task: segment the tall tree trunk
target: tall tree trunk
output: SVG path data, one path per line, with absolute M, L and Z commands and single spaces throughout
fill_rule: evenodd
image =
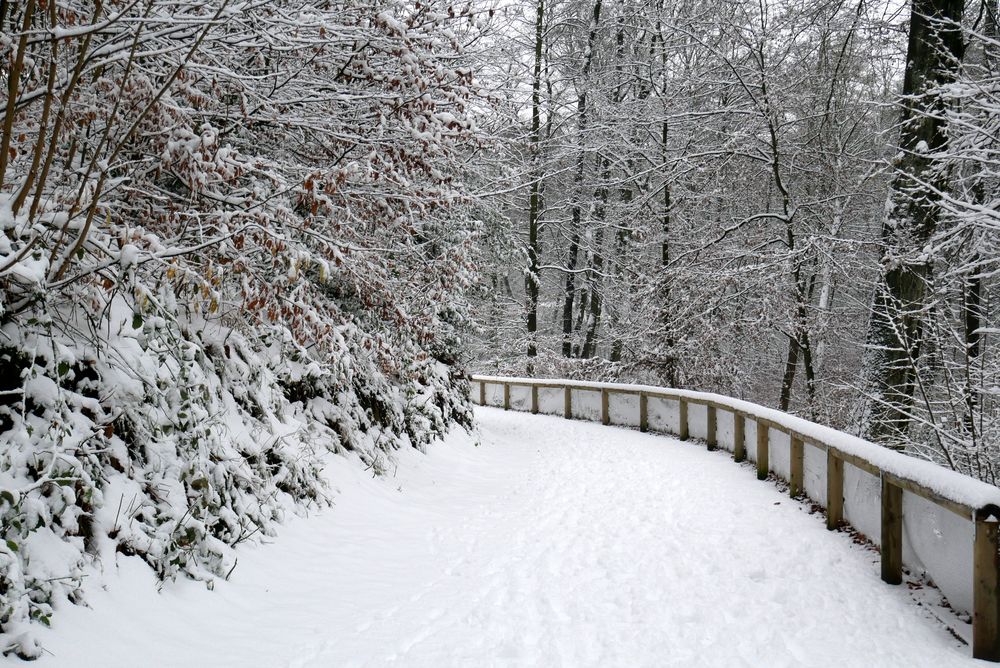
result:
M 540 167 L 540 98 L 544 10 L 544 0 L 537 0 L 536 11 L 534 61 L 532 91 L 532 113 L 530 147 L 533 168 L 529 199 L 528 242 L 528 269 L 525 279 L 525 286 L 528 299 L 527 326 L 528 340 L 527 353 L 528 359 L 527 372 L 530 377 L 535 371 L 533 358 L 537 357 L 537 341 L 536 341 L 539 293 L 539 221 L 541 205 L 540 196 L 542 174 Z
M 663 334 L 663 345 L 665 349 L 660 356 L 660 374 L 663 382 L 669 387 L 677 387 L 678 379 L 677 359 L 674 349 L 675 344 L 674 325 L 671 309 L 671 289 L 669 269 L 670 261 L 670 239 L 673 207 L 670 177 L 666 173 L 669 156 L 669 144 L 670 130 L 667 109 L 669 74 L 669 63 L 666 42 L 663 36 L 663 28 L 658 22 L 656 34 L 661 47 L 660 70 L 663 104 L 663 118 L 660 129 L 660 159 L 664 173 L 662 208 L 660 216 L 660 268 L 657 293 L 658 307 L 657 313 L 660 327 Z
M 661 372 L 664 381 L 668 387 L 677 387 L 678 377 L 675 350 L 674 325 L 670 308 L 671 296 L 671 288 L 669 271 L 670 257 L 670 238 L 672 218 L 672 202 L 671 185 L 669 181 L 663 183 L 663 198 L 660 225 L 662 235 L 660 253 L 659 308 L 658 312 L 661 326 L 664 333 L 664 343 L 666 350 L 662 357 Z M 663 165 L 667 165 L 669 129 L 668 121 L 663 120 L 661 130 L 661 154 Z
M 578 153 L 573 185 L 573 202 L 571 208 L 571 221 L 572 227 L 564 292 L 563 315 L 563 333 L 562 352 L 564 357 L 571 357 L 573 353 L 573 310 L 575 294 L 575 271 L 578 257 L 582 216 L 583 185 L 586 161 L 586 133 L 588 129 L 587 87 L 593 59 L 593 55 L 601 13 L 602 0 L 595 0 L 590 24 L 587 45 L 580 77 L 577 104 L 578 128 Z
M 606 191 L 598 196 L 597 216 L 600 221 L 592 242 L 594 246 L 591 255 L 591 266 L 588 278 L 590 298 L 589 303 L 589 311 L 587 315 L 587 328 L 581 357 L 586 358 L 594 357 L 597 352 L 597 333 L 599 329 L 603 313 L 602 286 L 604 268 L 603 247 L 604 242 L 603 213 L 604 203 L 607 197 Z
M 881 273 L 875 287 L 867 335 L 866 371 L 867 375 L 867 404 L 862 431 L 865 438 L 888 445 L 901 446 L 906 442 L 922 335 L 926 287 L 932 268 L 922 249 L 937 227 L 939 215 L 935 187 L 940 181 L 932 155 L 943 148 L 946 142 L 943 115 L 935 112 L 940 103 L 928 96 L 927 91 L 951 80 L 963 54 L 961 27 L 964 0 L 913 0 L 903 91 L 904 98 L 896 173 L 890 187 L 888 213 L 882 228 L 883 255 Z
M 779 409 L 786 412 L 789 408 L 800 352 L 804 360 L 808 362 L 807 379 L 814 379 L 811 350 L 806 350 L 809 345 L 808 322 L 809 293 L 806 287 L 807 280 L 803 274 L 805 259 L 796 256 L 796 236 L 794 222 L 796 208 L 792 206 L 792 196 L 784 180 L 781 168 L 781 148 L 778 123 L 772 112 L 764 64 L 764 53 L 762 49 L 758 55 L 761 72 L 761 97 L 763 101 L 762 111 L 768 128 L 770 143 L 770 164 L 773 183 L 781 198 L 781 217 L 785 225 L 785 243 L 794 263 L 791 279 L 795 308 L 793 316 L 792 334 L 788 336 L 788 345 L 779 398 Z M 807 383 L 811 402 L 814 387 Z
M 984 286 L 981 274 L 983 267 L 983 258 L 976 247 L 968 263 L 970 267 L 969 274 L 964 278 L 962 301 L 962 309 L 964 324 L 965 358 L 965 378 L 964 399 L 966 407 L 963 421 L 974 448 L 979 436 L 975 417 L 979 414 L 981 379 L 976 377 L 976 371 L 980 364 L 983 350 L 983 339 L 981 328 L 987 314 L 984 305 Z M 983 34 L 994 41 L 998 36 L 997 13 L 997 0 L 984 0 L 983 6 L 984 14 Z M 994 73 L 996 64 L 996 55 L 989 46 L 985 46 L 979 56 L 984 66 Z M 975 202 L 981 205 L 986 202 L 985 184 L 978 179 L 973 188 L 973 197 Z
M 620 287 L 624 282 L 624 258 L 631 235 L 631 229 L 619 215 L 617 223 L 613 251 L 612 264 L 615 284 Z M 616 50 L 616 63 L 615 70 L 618 83 L 615 92 L 615 108 L 616 114 L 624 97 L 623 88 L 624 84 L 625 48 L 624 16 L 619 16 L 617 23 Z M 613 363 L 621 362 L 624 346 L 619 331 L 619 318 L 626 305 L 619 303 L 610 308 L 606 307 L 609 325 L 608 329 L 611 339 L 609 359 Z M 633 184 L 636 166 L 636 161 L 630 145 L 622 185 L 619 190 L 619 197 L 624 215 L 628 216 L 634 193 L 632 187 L 642 187 L 640 183 Z M 637 102 L 645 101 L 649 93 L 648 87 L 640 84 L 635 96 Z M 640 139 L 639 127 L 632 127 L 631 142 L 633 146 L 639 145 Z
M 603 314 L 604 238 L 608 198 L 609 193 L 607 184 L 610 179 L 610 160 L 606 157 L 599 157 L 597 162 L 601 164 L 600 183 L 595 192 L 595 205 L 594 218 L 597 224 L 591 254 L 591 263 L 588 281 L 590 296 L 588 323 L 582 355 L 583 358 L 591 358 L 597 355 L 597 337 Z

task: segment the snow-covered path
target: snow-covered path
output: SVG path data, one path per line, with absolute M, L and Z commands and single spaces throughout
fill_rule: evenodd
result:
M 659 436 L 550 417 L 526 415 L 479 408 L 482 446 L 472 447 L 473 438 L 460 433 L 433 447 L 428 456 L 403 452 L 397 476 L 374 480 L 355 464 L 334 457 L 329 473 L 340 489 L 335 509 L 289 522 L 273 544 L 243 549 L 234 577 L 211 592 L 194 582 L 173 583 L 156 595 L 147 567 L 127 558 L 103 577 L 108 590 L 92 594 L 93 609 L 61 610 L 43 641 L 50 652 L 37 666 L 430 666 L 935 666 L 973 665 L 970 653 L 914 604 L 904 588 L 890 588 L 879 581 L 876 554 L 853 544 L 846 534 L 827 532 L 822 519 L 755 478 L 752 468 L 737 466 L 726 455 Z

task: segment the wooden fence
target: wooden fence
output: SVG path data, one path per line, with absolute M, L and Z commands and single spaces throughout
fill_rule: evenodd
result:
M 681 440 L 689 439 L 688 405 L 703 405 L 706 409 L 706 439 L 708 450 L 717 449 L 719 441 L 718 412 L 731 412 L 733 421 L 733 456 L 736 463 L 746 460 L 746 421 L 757 423 L 755 446 L 757 478 L 763 480 L 770 474 L 769 457 L 772 430 L 786 434 L 790 440 L 789 485 L 791 497 L 804 495 L 804 450 L 807 445 L 826 452 L 826 523 L 829 530 L 845 525 L 844 464 L 849 464 L 878 478 L 881 483 L 881 578 L 888 584 L 902 584 L 903 554 L 903 491 L 910 492 L 974 523 L 972 543 L 969 547 L 972 563 L 973 657 L 1000 663 L 1000 507 L 992 502 L 973 507 L 961 494 L 950 495 L 933 489 L 919 480 L 868 459 L 839 447 L 829 439 L 795 429 L 789 423 L 804 424 L 801 419 L 790 416 L 776 417 L 776 411 L 737 400 L 687 391 L 652 387 L 558 380 L 472 376 L 473 386 L 478 385 L 478 404 L 487 405 L 487 385 L 503 386 L 503 409 L 511 410 L 511 387 L 530 387 L 530 413 L 539 413 L 539 389 L 563 390 L 563 416 L 573 419 L 573 392 L 600 392 L 601 423 L 611 425 L 610 397 L 615 394 L 638 396 L 638 428 L 645 433 L 649 428 L 649 398 L 678 402 L 679 425 L 675 435 Z M 906 459 L 906 455 L 890 453 Z

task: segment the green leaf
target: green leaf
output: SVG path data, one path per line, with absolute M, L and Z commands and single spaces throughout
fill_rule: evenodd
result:
M 18 544 L 11 540 L 6 540 L 6 543 L 9 549 L 14 552 L 19 552 L 19 549 Z
M 142 328 L 143 324 L 143 319 L 140 313 L 137 312 L 133 314 L 132 327 L 134 329 L 138 329 Z
M 58 368 L 58 376 L 61 377 L 67 375 L 70 369 L 70 364 L 64 361 L 59 363 Z

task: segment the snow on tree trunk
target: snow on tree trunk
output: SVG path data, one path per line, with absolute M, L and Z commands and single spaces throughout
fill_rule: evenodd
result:
M 925 246 L 937 228 L 939 217 L 938 192 L 941 186 L 934 155 L 943 148 L 946 140 L 943 109 L 938 96 L 930 91 L 952 79 L 963 54 L 963 38 L 960 26 L 964 4 L 963 0 L 914 0 L 912 6 L 903 93 L 900 137 L 894 166 L 896 171 L 889 193 L 886 216 L 882 228 L 882 272 L 876 283 L 867 340 L 868 350 L 865 368 L 867 375 L 867 404 L 862 430 L 867 439 L 893 446 L 902 446 L 906 440 L 921 348 L 926 307 L 925 298 L 933 267 Z

